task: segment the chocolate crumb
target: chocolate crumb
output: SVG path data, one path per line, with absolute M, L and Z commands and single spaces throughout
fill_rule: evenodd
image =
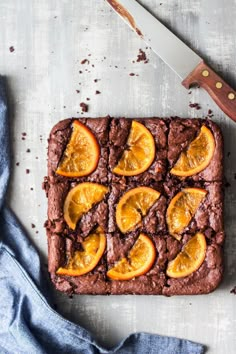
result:
M 40 231 L 36 231 L 36 234 L 40 233 L 38 232 Z
M 29 148 L 25 151 L 28 153 L 32 152 L 31 151 Z
M 201 106 L 197 103 L 191 103 L 190 101 L 189 106 L 191 108 L 195 108 L 196 110 L 200 110 L 201 108 Z
M 134 73 L 130 73 L 129 76 L 135 76 L 135 74 Z
M 86 63 L 90 64 L 89 63 L 89 60 L 87 59 L 83 59 L 81 62 L 82 65 Z
M 231 293 L 235 295 L 236 295 L 236 286 L 229 292 Z
M 87 101 L 90 101 L 90 98 L 86 98 Z
M 25 137 L 20 138 L 23 140 L 25 140 Z
M 33 187 L 31 187 L 30 190 L 33 191 Z
M 143 61 L 144 63 L 148 63 L 149 60 L 147 59 L 146 54 L 142 49 L 139 49 L 139 54 L 137 56 L 137 60 L 135 61 L 139 62 Z
M 28 169 L 26 169 L 26 174 L 29 174 L 30 172 L 30 170 Z
M 16 166 L 19 166 L 21 164 L 18 162 L 16 162 Z
M 80 90 L 76 90 L 76 93 L 80 93 Z
M 101 94 L 101 92 L 97 90 L 96 90 L 95 94 L 98 95 L 96 94 Z
M 188 94 L 190 95 L 192 92 L 193 91 L 189 91 Z
M 35 224 L 31 223 L 31 227 L 34 228 L 36 227 Z
M 84 72 L 80 70 L 79 73 L 80 74 L 82 74 Z
M 14 46 L 10 46 L 9 49 L 10 52 L 14 52 L 15 50 Z
M 82 107 L 82 112 L 88 112 L 88 105 L 86 103 L 82 102 L 80 104 L 81 109 Z
M 36 159 L 38 159 L 37 155 L 35 158 Z
M 24 69 L 27 69 L 27 67 L 24 67 Z
M 225 188 L 227 188 L 231 186 L 231 185 L 227 180 L 225 183 Z
M 22 136 L 26 136 L 28 134 L 26 132 L 22 132 Z
M 98 81 L 98 79 L 94 79 L 94 82 L 97 83 Z

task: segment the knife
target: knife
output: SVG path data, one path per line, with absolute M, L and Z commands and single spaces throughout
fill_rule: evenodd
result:
M 129 25 L 152 49 L 182 80 L 182 85 L 187 89 L 195 85 L 197 85 L 205 89 L 224 113 L 236 122 L 236 92 L 216 73 L 205 63 L 203 59 L 199 56 L 168 29 L 135 0 L 106 0 L 112 7 Z

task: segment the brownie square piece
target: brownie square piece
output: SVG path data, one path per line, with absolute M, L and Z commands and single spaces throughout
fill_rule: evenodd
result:
M 156 248 L 158 256 L 157 256 L 156 260 L 151 268 L 146 274 L 130 280 L 114 280 L 108 279 L 108 283 L 110 284 L 110 288 L 111 294 L 153 294 L 162 294 L 162 289 L 166 282 L 165 267 L 167 259 L 168 259 L 167 254 L 166 238 L 162 236 L 149 236 Z M 107 235 L 107 260 L 108 270 L 114 266 L 120 259 L 127 256 L 137 240 L 137 235 L 131 234 L 125 236 L 118 232 L 116 233 Z M 178 242 L 171 237 L 172 244 L 178 244 Z
M 87 118 L 76 119 L 90 129 L 94 135 L 100 147 L 100 156 L 99 161 L 97 167 L 93 173 L 86 177 L 69 178 L 73 180 L 79 183 L 85 181 L 101 183 L 107 183 L 108 178 L 107 174 L 108 154 L 108 135 L 109 117 L 99 119 Z M 72 124 L 75 119 L 66 119 L 56 124 L 51 131 L 48 142 L 49 146 L 48 153 L 48 177 L 51 183 L 58 182 L 62 182 L 68 179 L 63 176 L 57 175 L 55 172 L 63 155 L 63 153 L 68 143 L 72 133 Z
M 128 185 L 130 183 L 137 183 L 145 185 L 148 185 L 164 179 L 166 173 L 167 153 L 167 133 L 168 129 L 166 121 L 162 119 L 154 118 L 134 119 L 134 120 L 122 118 L 117 119 L 112 119 L 110 126 L 109 137 L 109 180 L 116 183 L 124 182 Z M 135 176 L 121 176 L 113 173 L 113 169 L 118 163 L 124 151 L 128 149 L 127 141 L 129 136 L 132 123 L 132 121 L 136 121 L 144 125 L 151 133 L 154 139 L 156 149 L 154 161 L 146 171 Z
M 167 205 L 167 199 L 164 194 L 164 191 L 162 183 L 158 182 L 153 185 L 148 186 L 154 189 L 161 193 L 159 198 L 150 208 L 147 213 L 142 219 L 141 225 L 137 225 L 134 230 L 138 232 L 143 232 L 149 234 L 160 232 L 166 232 L 165 212 Z M 127 192 L 134 188 L 140 187 L 133 183 L 129 183 L 128 187 L 125 185 L 114 183 L 110 186 L 110 191 L 108 199 L 109 216 L 108 221 L 108 232 L 115 232 L 119 231 L 116 221 L 116 208 L 119 201 L 122 196 Z
M 185 188 L 199 188 L 203 189 L 207 191 L 207 193 L 196 212 L 193 216 L 189 224 L 183 231 L 183 233 L 188 233 L 192 235 L 199 231 L 204 233 L 207 238 L 212 239 L 217 238 L 217 243 L 222 244 L 224 240 L 223 217 L 223 187 L 221 182 L 195 182 L 194 185 L 190 185 L 186 182 L 179 183 L 175 185 L 167 181 L 164 185 L 165 192 L 168 196 L 168 206 L 174 196 L 179 192 Z
M 187 295 L 206 294 L 212 292 L 218 286 L 222 279 L 223 273 L 223 256 L 222 247 L 216 243 L 207 241 L 207 246 L 205 259 L 201 266 L 195 271 L 189 275 L 185 277 L 176 279 L 174 278 L 167 278 L 165 285 L 162 290 L 162 294 L 168 296 L 177 295 Z M 183 246 L 191 237 L 190 235 L 183 235 L 183 238 L 181 242 Z M 171 256 L 169 260 L 172 260 Z M 173 258 L 175 258 L 174 254 Z
M 50 273 L 52 281 L 55 285 L 56 289 L 69 294 L 77 293 L 82 294 L 106 294 L 110 292 L 109 288 L 110 284 L 106 280 L 106 259 L 105 255 L 101 258 L 97 266 L 90 272 L 86 274 L 79 276 L 60 276 L 55 273 L 59 267 L 63 267 L 69 257 L 73 257 L 74 251 L 80 247 L 80 242 L 69 238 L 64 235 L 60 234 L 52 233 L 48 232 L 48 269 Z
M 174 165 L 178 159 L 182 151 L 184 151 L 197 136 L 199 133 L 202 125 L 204 125 L 211 130 L 214 137 L 215 143 L 215 150 L 212 158 L 208 166 L 202 171 L 192 176 L 184 178 L 185 177 L 179 177 L 172 175 L 171 178 L 184 179 L 191 179 L 195 181 L 203 180 L 208 181 L 222 181 L 223 177 L 223 140 L 221 132 L 219 128 L 213 121 L 200 119 L 188 119 L 172 118 L 169 126 L 168 145 L 168 157 L 169 169 L 171 169 Z

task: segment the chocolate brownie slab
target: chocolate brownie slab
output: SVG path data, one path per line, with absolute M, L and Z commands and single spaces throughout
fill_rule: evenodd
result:
M 48 219 L 46 224 L 49 252 L 49 270 L 53 282 L 58 290 L 69 293 L 88 294 L 162 294 L 168 296 L 182 294 L 198 294 L 207 293 L 215 289 L 221 279 L 223 271 L 222 258 L 222 247 L 224 239 L 223 220 L 222 164 L 223 154 L 222 137 L 219 129 L 215 123 L 206 120 L 173 118 L 167 119 L 152 118 L 135 120 L 143 124 L 151 133 L 155 139 L 156 153 L 154 161 L 148 169 L 139 175 L 127 177 L 115 175 L 111 172 L 117 164 L 123 152 L 127 147 L 127 141 L 133 119 L 115 119 L 107 117 L 98 119 L 88 118 L 77 119 L 91 131 L 96 138 L 100 146 L 100 157 L 96 170 L 88 176 L 76 178 L 64 177 L 55 172 L 72 133 L 72 124 L 74 119 L 68 119 L 60 122 L 52 129 L 49 140 L 48 157 L 48 176 L 44 184 L 48 197 Z M 185 178 L 181 178 L 171 175 L 169 171 L 174 165 L 182 151 L 197 137 L 203 124 L 211 130 L 215 139 L 215 150 L 210 164 L 202 171 L 196 175 Z M 130 189 L 147 186 L 161 192 L 160 196 L 142 219 L 142 224 L 123 235 L 117 226 L 115 216 L 117 204 L 122 196 Z M 148 236 L 152 241 L 155 247 L 157 256 L 154 263 L 148 272 L 129 280 L 111 280 L 107 275 L 107 271 L 113 267 L 122 257 L 126 257 L 134 245 L 141 232 Z M 173 197 L 184 188 L 201 188 L 207 191 L 206 196 L 193 216 L 189 224 L 183 231 L 179 241 L 169 234 L 166 222 L 166 211 Z M 91 182 L 103 184 L 108 187 L 109 191 L 103 200 L 92 207 L 78 222 L 75 230 L 70 229 L 64 219 L 64 202 L 68 192 L 82 182 Z M 85 239 L 85 238 L 100 225 L 106 234 L 106 249 L 97 265 L 87 274 L 78 276 L 56 275 L 58 268 L 66 265 L 76 250 L 80 250 Z M 207 244 L 205 260 L 199 268 L 190 275 L 177 279 L 171 278 L 166 275 L 166 270 L 169 262 L 177 256 L 184 246 L 198 231 L 205 235 Z
M 110 124 L 109 137 L 109 181 L 117 183 L 124 182 L 128 185 L 130 183 L 137 183 L 145 185 L 159 181 L 164 180 L 166 172 L 167 156 L 167 130 L 168 132 L 167 122 L 163 119 L 154 118 L 134 119 L 118 118 L 112 120 Z M 155 159 L 149 168 L 142 173 L 135 176 L 120 176 L 113 173 L 113 169 L 118 163 L 124 151 L 128 148 L 127 141 L 130 133 L 131 125 L 133 120 L 134 120 L 144 125 L 151 133 L 154 139 L 156 148 Z
M 184 151 L 197 136 L 199 133 L 202 125 L 204 125 L 210 129 L 214 137 L 215 143 L 215 149 L 214 154 L 209 165 L 202 171 L 192 176 L 184 178 L 183 177 L 179 178 L 173 175 L 172 174 L 170 178 L 184 179 L 188 180 L 188 179 L 196 181 L 204 180 L 205 181 L 222 181 L 223 177 L 223 140 L 221 132 L 219 128 L 213 121 L 204 119 L 188 119 L 172 118 L 169 125 L 168 144 L 168 156 L 169 170 L 172 168 L 178 159 L 182 151 Z

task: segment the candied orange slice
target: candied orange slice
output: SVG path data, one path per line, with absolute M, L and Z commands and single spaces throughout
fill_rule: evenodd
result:
M 149 168 L 153 161 L 155 156 L 155 142 L 153 137 L 149 130 L 142 124 L 136 121 L 132 121 L 130 133 L 127 142 L 128 148 L 123 153 L 117 165 L 113 170 L 113 172 L 119 175 L 128 176 L 132 176 L 137 175 L 143 172 Z
M 206 168 L 209 164 L 213 156 L 215 148 L 215 142 L 214 137 L 211 131 L 207 127 L 203 125 L 198 136 L 192 141 L 186 150 L 182 152 L 179 158 L 174 166 L 170 172 L 175 175 L 184 177 L 191 176 L 200 172 Z
M 99 226 L 94 232 L 87 236 L 81 245 L 83 250 L 79 251 L 75 251 L 72 258 L 69 259 L 67 265 L 58 269 L 56 273 L 59 275 L 75 276 L 79 276 L 87 273 L 94 269 L 100 260 L 105 250 L 106 246 L 106 238 L 104 233 Z
M 89 211 L 94 205 L 102 200 L 109 189 L 101 184 L 86 182 L 79 184 L 75 187 L 70 190 L 65 200 L 64 205 L 64 218 L 69 227 L 74 230 L 78 221 L 79 221 L 83 214 Z
M 79 177 L 88 175 L 93 172 L 96 168 L 98 163 L 100 152 L 99 145 L 95 137 L 91 131 L 83 124 L 76 120 L 73 123 L 73 129 L 70 140 L 67 145 L 58 167 L 56 171 L 57 174 L 68 177 Z
M 132 230 L 136 226 L 141 223 L 142 217 L 146 215 L 151 206 L 157 201 L 160 196 L 160 192 L 157 191 L 149 187 L 138 187 L 130 190 L 122 196 L 117 205 L 116 210 L 116 222 L 121 232 L 125 233 Z
M 148 272 L 152 266 L 155 260 L 156 256 L 156 252 L 155 247 L 152 241 L 149 237 L 144 234 L 140 234 L 140 235 L 134 245 L 130 251 L 128 256 L 121 259 L 116 263 L 114 267 L 110 269 L 107 273 L 108 277 L 114 280 L 128 280 L 139 276 L 144 274 Z
M 166 274 L 170 277 L 175 278 L 185 277 L 189 275 L 198 269 L 202 264 L 205 258 L 207 245 L 206 246 L 206 241 L 205 237 L 202 233 L 198 233 L 190 239 L 185 245 L 182 251 L 177 255 L 175 259 L 168 263 Z
M 170 234 L 176 238 L 176 239 L 180 240 L 181 236 L 180 235 L 190 222 L 207 193 L 207 191 L 203 189 L 197 188 L 185 188 L 175 195 L 175 196 L 171 201 L 167 209 L 166 215 L 168 227 Z

